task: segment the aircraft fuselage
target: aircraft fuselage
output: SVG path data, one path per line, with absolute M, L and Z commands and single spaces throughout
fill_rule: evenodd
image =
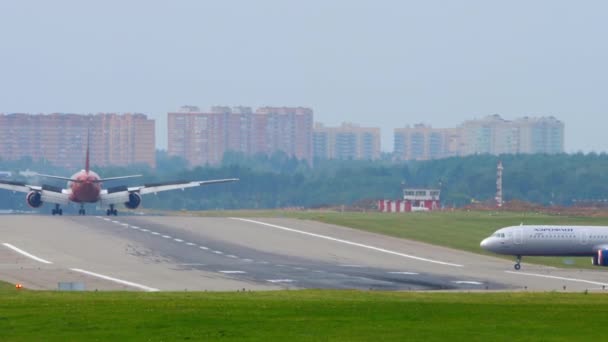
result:
M 594 256 L 599 249 L 608 248 L 608 227 L 602 226 L 516 226 L 506 227 L 498 230 L 492 235 L 481 242 L 480 246 L 489 251 L 500 254 L 524 256 Z
M 100 198 L 101 188 L 100 177 L 95 172 L 82 170 L 69 177 L 77 181 L 68 181 L 68 188 L 71 188 L 70 200 L 77 203 L 93 203 L 98 202 Z

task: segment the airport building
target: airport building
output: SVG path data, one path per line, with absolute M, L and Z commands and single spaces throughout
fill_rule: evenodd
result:
M 403 200 L 379 200 L 377 204 L 379 212 L 398 212 L 434 211 L 441 209 L 440 196 L 440 189 L 424 189 L 420 188 L 418 189 L 410 188 L 403 190 Z
M 216 106 L 207 111 L 202 111 L 196 106 L 184 106 L 177 112 L 168 113 L 168 154 L 182 157 L 188 161 L 191 166 L 206 165 L 214 165 L 220 163 L 225 152 L 230 151 L 241 152 L 251 156 L 260 153 L 269 155 L 277 151 L 282 151 L 289 155 L 298 159 L 312 162 L 312 142 L 313 112 L 310 108 L 296 107 L 261 107 L 254 112 L 250 107 L 232 107 Z
M 91 164 L 98 166 L 126 166 L 136 164 L 146 164 L 152 167 L 156 167 L 155 150 L 155 123 L 143 114 L 126 114 L 104 113 L 86 115 L 54 113 L 50 114 L 0 114 L 0 158 L 10 160 L 17 160 L 24 157 L 29 157 L 36 161 L 45 160 L 51 164 L 69 169 L 79 169 L 84 167 L 85 150 L 87 145 L 87 132 L 90 131 Z
M 380 137 L 380 128 L 374 127 L 363 127 L 350 123 L 344 123 L 338 127 L 327 127 L 320 123 L 316 123 L 313 132 L 313 154 L 315 159 L 319 159 L 326 160 L 330 159 L 349 160 L 374 160 L 379 159 L 381 154 Z

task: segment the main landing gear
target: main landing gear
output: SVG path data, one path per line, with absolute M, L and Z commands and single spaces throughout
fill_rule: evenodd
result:
M 117 216 L 117 210 L 115 209 L 113 204 L 111 204 L 109 210 L 108 208 L 106 212 L 107 216 L 112 216 L 110 215 Z
M 78 214 L 83 216 L 86 215 L 86 212 L 84 208 L 84 204 L 81 204 L 80 207 Z
M 52 215 L 54 216 L 56 215 L 60 215 L 60 217 L 63 213 L 62 209 L 61 209 L 59 204 L 55 204 L 55 208 L 52 211 Z
M 521 255 L 517 255 L 516 262 L 514 266 L 515 271 L 516 270 L 520 270 L 521 266 L 520 264 L 521 260 Z

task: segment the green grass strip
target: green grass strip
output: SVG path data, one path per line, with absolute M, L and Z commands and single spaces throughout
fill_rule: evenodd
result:
M 447 340 L 492 341 L 530 340 L 561 341 L 603 339 L 608 331 L 604 318 L 608 316 L 608 296 L 595 294 L 547 293 L 540 294 L 518 293 L 411 293 L 312 290 L 234 293 L 146 293 L 106 292 L 70 293 L 5 290 L 0 292 L 0 341 L 80 341 L 84 340 L 115 341 L 229 340 L 300 341 L 336 340 L 359 341 Z

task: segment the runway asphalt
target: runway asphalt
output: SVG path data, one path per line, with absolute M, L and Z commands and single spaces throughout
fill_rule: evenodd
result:
M 311 221 L 272 218 L 264 219 L 214 218 L 154 216 L 87 216 L 1 215 L 0 220 L 0 280 L 18 283 L 33 289 L 57 289 L 58 282 L 81 282 L 89 290 L 180 291 L 236 291 L 314 288 L 339 289 L 411 290 L 520 291 L 604 291 L 608 286 L 608 273 L 596 270 L 559 269 L 523 263 L 521 271 L 514 271 L 510 261 Z

